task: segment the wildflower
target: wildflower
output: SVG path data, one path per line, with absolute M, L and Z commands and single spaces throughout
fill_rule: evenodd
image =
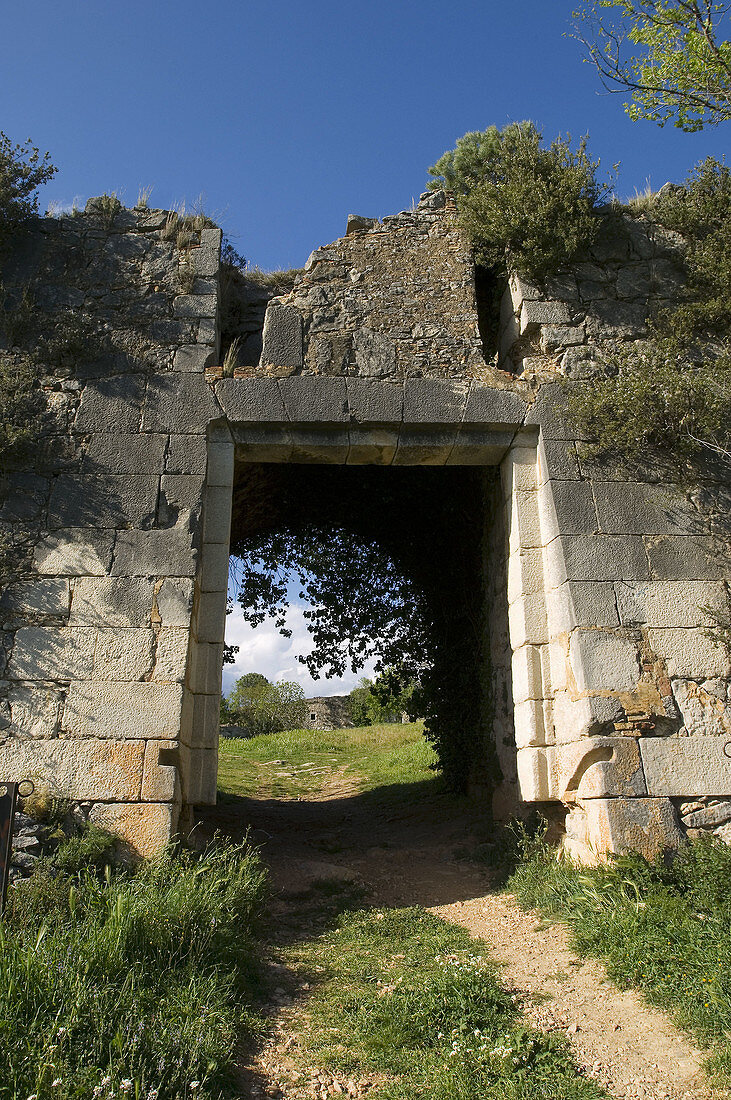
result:
M 149 1089 L 147 1096 L 147 1100 L 157 1100 L 158 1096 L 158 1089 Z
M 38 1095 L 36 1094 L 30 1094 L 27 1098 L 27 1100 L 38 1100 Z
M 52 1087 L 57 1087 L 61 1085 L 63 1083 L 61 1078 L 57 1078 L 52 1081 Z
M 200 1082 L 197 1080 L 193 1080 L 195 1081 L 190 1082 L 189 1087 L 191 1091 L 193 1091 L 200 1087 Z
M 109 1086 L 111 1083 L 111 1076 L 106 1076 L 102 1079 L 101 1084 L 103 1086 Z
M 123 1079 L 120 1084 L 120 1090 L 124 1092 L 130 1092 L 133 1086 L 133 1083 L 131 1079 Z

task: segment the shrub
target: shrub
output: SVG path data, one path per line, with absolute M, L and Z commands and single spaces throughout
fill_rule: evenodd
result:
M 13 144 L 4 132 L 0 132 L 0 250 L 7 245 L 13 233 L 22 222 L 38 212 L 37 188 L 57 174 L 57 168 L 51 163 L 49 152 L 41 155 L 39 150 L 28 141 L 22 144 Z
M 731 172 L 726 165 L 710 157 L 695 168 L 683 187 L 672 187 L 656 196 L 653 219 L 684 236 L 686 240 L 687 286 L 677 307 L 664 311 L 654 320 L 651 340 L 636 347 L 617 347 L 607 357 L 605 376 L 577 394 L 569 405 L 577 425 L 591 433 L 600 452 L 612 452 L 638 458 L 649 448 L 672 460 L 686 463 L 710 455 L 726 464 L 731 464 L 731 341 L 728 335 L 731 324 Z
M 591 243 L 597 230 L 594 208 L 606 190 L 596 182 L 597 162 L 590 161 L 584 137 L 574 152 L 568 139 L 559 138 L 544 148 L 542 135 L 531 122 L 509 124 L 502 131 L 491 125 L 486 131 L 467 133 L 427 171 L 434 177 L 427 185 L 432 189 L 444 187 L 455 192 L 460 222 L 472 241 L 478 262 L 516 271 L 533 281 L 541 281 Z

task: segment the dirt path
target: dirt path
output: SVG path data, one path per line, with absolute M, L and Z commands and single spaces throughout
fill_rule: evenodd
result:
M 489 873 L 455 856 L 455 850 L 470 846 L 470 821 L 451 812 L 447 803 L 398 807 L 374 817 L 374 799 L 353 792 L 352 777 L 330 775 L 320 791 L 306 801 L 240 799 L 211 811 L 202 825 L 239 836 L 248 822 L 269 867 L 275 890 L 271 913 L 273 939 L 287 941 L 318 932 L 300 899 L 313 884 L 328 879 L 353 881 L 367 889 L 370 902 L 386 906 L 419 905 L 461 925 L 490 944 L 495 957 L 504 964 L 504 983 L 520 995 L 528 1021 L 541 1029 L 567 1034 L 579 1065 L 619 1100 L 719 1100 L 729 1094 L 708 1089 L 701 1069 L 702 1055 L 661 1013 L 646 1005 L 638 994 L 618 990 L 608 980 L 599 963 L 577 959 L 561 926 L 544 926 L 535 913 L 523 913 L 509 895 L 491 893 Z M 297 1019 L 307 995 L 294 976 L 282 973 L 269 1010 L 274 1024 L 269 1042 L 246 1071 L 243 1095 L 291 1097 L 364 1096 L 375 1081 L 339 1080 L 316 1070 L 301 1076 L 290 1053 L 297 1044 Z

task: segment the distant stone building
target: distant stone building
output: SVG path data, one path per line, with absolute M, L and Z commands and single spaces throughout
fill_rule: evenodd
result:
M 347 728 L 351 728 L 355 725 L 351 718 L 348 701 L 349 697 L 344 696 L 316 697 L 306 700 L 308 710 L 305 725 L 309 728 L 326 730 Z

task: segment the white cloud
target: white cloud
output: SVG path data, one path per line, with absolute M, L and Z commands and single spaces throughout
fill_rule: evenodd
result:
M 307 697 L 350 693 L 362 676 L 373 676 L 374 661 L 370 661 L 358 674 L 348 673 L 342 678 L 312 680 L 306 667 L 296 660 L 298 654 L 307 655 L 313 647 L 303 614 L 304 605 L 290 602 L 286 627 L 293 632 L 290 638 L 282 637 L 271 619 L 254 628 L 245 622 L 240 606 L 236 605 L 226 621 L 226 643 L 240 646 L 235 665 L 225 665 L 223 672 L 223 692 L 228 693 L 237 679 L 248 672 L 260 672 L 271 681 L 292 680 L 301 685 Z

